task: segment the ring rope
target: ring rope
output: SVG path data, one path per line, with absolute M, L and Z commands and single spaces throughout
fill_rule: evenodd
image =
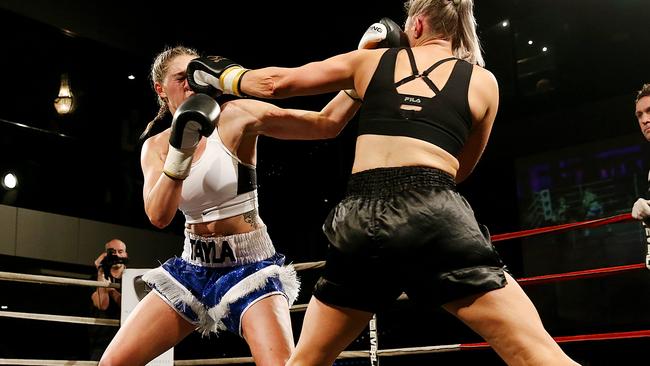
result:
M 323 268 L 325 265 L 325 261 L 318 261 L 316 262 L 311 262 L 299 263 L 293 264 L 294 269 L 297 271 L 312 269 L 316 269 Z
M 426 354 L 448 352 L 486 349 L 490 348 L 489 344 L 485 342 L 467 343 L 443 345 L 401 348 L 377 350 L 377 355 L 383 357 L 388 357 L 421 354 Z M 619 332 L 553 337 L 559 343 L 600 341 L 607 340 L 645 338 L 650 337 L 650 330 L 639 330 L 641 331 Z M 238 363 L 236 361 L 248 362 L 252 362 L 252 357 L 250 358 L 230 358 L 214 359 L 192 360 L 176 360 L 173 364 L 186 366 L 193 365 L 221 365 Z M 362 358 L 369 357 L 371 351 L 343 351 L 337 359 L 358 358 Z
M 25 274 L 21 273 L 4 272 L 0 271 L 0 280 L 5 280 L 19 282 L 46 284 L 74 285 L 92 287 L 120 288 L 120 284 L 101 281 L 87 280 L 75 279 L 71 278 L 50 276 Z
M 638 264 L 626 265 L 610 267 L 606 267 L 594 269 L 570 272 L 537 276 L 524 278 L 520 278 L 514 279 L 522 286 L 533 285 L 547 283 L 565 281 L 579 279 L 591 278 L 605 276 L 612 274 L 627 272 L 637 270 L 643 270 L 647 268 L 645 263 L 640 263 Z M 403 292 L 397 299 L 397 301 L 401 301 L 408 300 L 408 296 Z
M 307 310 L 308 304 L 297 304 L 290 307 L 290 312 L 298 312 Z
M 556 225 L 508 233 L 493 235 L 491 237 L 492 242 L 497 242 L 511 239 L 528 237 L 553 232 L 560 233 L 570 229 L 593 228 L 614 223 L 620 223 L 632 221 L 636 221 L 629 213 L 603 218 L 572 223 Z
M 552 337 L 558 343 L 584 342 L 595 341 L 615 340 L 620 339 L 627 339 L 646 338 L 650 337 L 650 330 L 640 330 L 636 331 L 603 333 L 579 335 Z M 482 349 L 491 348 L 487 342 L 480 342 L 478 343 L 473 343 L 461 344 L 461 348 L 468 349 Z
M 98 325 L 119 327 L 121 321 L 117 319 L 97 318 L 85 317 L 68 316 L 45 314 L 4 311 L 0 311 L 0 317 L 15 318 L 21 319 L 38 320 L 69 323 Z
M 641 263 L 637 264 L 625 265 L 611 267 L 607 267 L 563 273 L 553 274 L 524 278 L 520 278 L 516 280 L 520 285 L 530 285 L 561 281 L 596 277 L 603 276 L 610 274 L 619 273 L 637 270 L 646 270 L 647 268 L 645 263 Z
M 523 286 L 578 279 L 591 278 L 612 274 L 646 269 L 646 263 L 638 263 L 640 264 L 627 265 L 586 270 L 546 275 L 524 278 L 520 278 L 516 280 L 519 284 Z M 49 321 L 99 325 L 115 326 L 119 326 L 119 320 L 100 318 L 79 317 L 29 313 L 24 313 L 5 311 L 0 311 L 0 317 L 18 318 Z M 290 309 L 291 312 L 298 312 L 307 310 L 308 304 L 295 304 Z M 407 294 L 402 294 L 397 300 L 399 301 L 408 300 Z
M 113 326 L 120 327 L 120 320 L 116 319 L 86 317 L 68 316 L 34 313 L 16 312 L 0 310 L 0 317 L 23 319 L 68 323 L 97 325 L 102 326 Z M 290 307 L 290 312 L 295 312 L 306 311 L 308 304 L 297 304 Z
M 27 365 L 56 366 L 60 365 L 71 366 L 93 366 L 98 365 L 98 361 L 90 361 L 68 360 L 52 360 L 30 359 L 4 359 L 0 358 L 0 365 Z
M 113 326 L 120 327 L 120 319 L 96 318 L 88 317 L 66 316 L 49 314 L 16 312 L 0 310 L 0 317 L 22 319 L 45 321 L 70 323 L 79 324 L 84 324 L 104 326 Z M 290 307 L 290 312 L 298 312 L 307 310 L 307 304 L 298 304 Z
M 252 357 L 235 357 L 233 358 L 209 359 L 174 360 L 174 365 L 184 366 L 203 365 L 221 365 L 236 364 L 253 363 L 254 361 Z
M 384 357 L 447 352 L 486 349 L 491 347 L 485 342 L 470 343 L 416 347 L 378 350 L 378 355 Z M 584 342 L 626 339 L 650 338 L 650 330 L 639 330 L 637 331 L 603 333 L 554 337 L 554 340 L 559 343 Z M 44 365 L 98 365 L 95 361 L 40 360 L 18 359 L 0 359 L 0 365 L 31 365 L 35 364 Z M 254 361 L 252 357 L 237 357 L 235 358 L 207 359 L 181 360 L 175 360 L 174 365 L 182 366 L 203 365 L 219 365 L 249 363 Z M 369 351 L 343 351 L 337 359 L 360 358 L 369 357 Z

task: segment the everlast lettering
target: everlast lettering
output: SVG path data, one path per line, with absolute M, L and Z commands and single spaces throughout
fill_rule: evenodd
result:
M 224 263 L 228 259 L 232 262 L 236 261 L 234 252 L 227 241 L 222 241 L 220 245 L 214 241 L 205 242 L 200 240 L 190 239 L 190 241 L 192 248 L 192 254 L 191 259 L 200 261 L 209 264 L 217 264 Z

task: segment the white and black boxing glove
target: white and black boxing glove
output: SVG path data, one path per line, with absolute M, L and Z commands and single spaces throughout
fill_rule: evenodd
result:
M 162 172 L 169 177 L 176 180 L 184 180 L 189 174 L 193 156 L 202 136 L 210 136 L 214 130 L 221 110 L 219 104 L 211 97 L 205 94 L 195 94 L 191 96 L 180 105 L 173 116 L 169 141 L 169 148 Z
M 395 47 L 409 47 L 408 38 L 399 25 L 389 18 L 385 17 L 378 22 L 371 25 L 363 35 L 358 45 L 358 49 L 394 48 Z M 362 102 L 362 100 L 354 89 L 343 90 L 349 97 L 356 101 Z
M 203 93 L 215 97 L 223 93 L 242 97 L 243 95 L 240 90 L 241 77 L 249 70 L 226 58 L 215 56 L 208 56 L 194 59 L 190 61 L 186 69 L 189 85 L 192 90 L 198 93 Z
M 643 198 L 640 198 L 634 203 L 631 214 L 633 218 L 642 221 L 650 223 L 650 201 Z
M 409 47 L 408 38 L 399 25 L 389 18 L 385 17 L 378 22 L 371 25 L 366 31 L 359 42 L 358 49 L 392 48 L 399 47 Z

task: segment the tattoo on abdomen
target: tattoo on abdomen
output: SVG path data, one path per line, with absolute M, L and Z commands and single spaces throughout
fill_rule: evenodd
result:
M 258 228 L 257 215 L 257 211 L 258 210 L 254 209 L 250 211 L 243 214 L 244 220 L 246 222 L 250 224 L 252 228 L 256 229 Z

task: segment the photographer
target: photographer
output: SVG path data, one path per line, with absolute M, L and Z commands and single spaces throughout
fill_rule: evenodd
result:
M 125 243 L 118 239 L 113 239 L 105 244 L 105 252 L 101 253 L 94 263 L 97 270 L 97 281 L 119 283 L 127 261 L 128 257 Z M 98 287 L 96 291 L 92 293 L 92 300 L 95 307 L 106 312 L 111 304 L 111 300 L 119 307 L 121 300 L 121 295 L 119 289 L 111 288 Z
M 105 251 L 98 256 L 94 263 L 94 265 L 97 270 L 97 281 L 109 283 L 121 283 L 122 275 L 126 267 L 128 260 L 128 255 L 125 243 L 118 239 L 113 239 L 105 244 Z M 91 295 L 94 316 L 98 318 L 105 318 L 120 319 L 121 291 L 115 288 L 98 287 Z M 96 326 L 91 328 L 90 332 L 91 352 L 91 360 L 99 360 L 106 347 L 116 332 L 118 328 L 105 326 Z

